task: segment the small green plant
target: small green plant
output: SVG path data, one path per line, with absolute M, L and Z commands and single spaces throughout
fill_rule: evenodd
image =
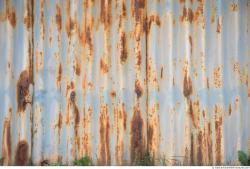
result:
M 90 166 L 91 165 L 91 161 L 89 157 L 87 156 L 83 157 L 81 159 L 77 160 L 76 160 L 72 163 L 77 166 Z
M 144 153 L 141 159 L 138 159 L 133 162 L 133 165 L 138 166 L 153 166 L 154 164 L 154 163 L 153 159 L 148 151 L 145 153 Z
M 249 166 L 250 164 L 250 157 L 247 157 L 246 153 L 242 151 L 238 151 L 238 160 L 240 161 L 241 165 L 245 166 Z
M 62 166 L 64 165 L 60 162 L 54 163 L 49 163 L 49 161 L 47 160 L 45 160 L 41 162 L 41 166 Z M 31 164 L 32 167 L 34 164 Z

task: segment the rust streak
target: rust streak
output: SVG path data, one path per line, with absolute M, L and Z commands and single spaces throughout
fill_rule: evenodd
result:
M 17 146 L 15 157 L 15 165 L 22 166 L 27 165 L 28 163 L 28 162 L 29 146 L 27 142 L 24 140 L 23 140 L 19 142 Z
M 127 43 L 126 36 L 125 32 L 122 32 L 120 42 L 121 50 L 120 48 L 121 51 L 120 56 L 120 60 L 123 65 L 126 61 L 128 57 L 127 47 Z
M 31 80 L 29 71 L 25 70 L 20 74 L 20 75 L 19 79 L 17 83 L 17 94 L 18 112 L 24 112 L 25 108 L 26 110 L 26 105 L 29 103 L 31 103 L 31 96 L 29 92 L 29 85 L 31 84 Z
M 144 140 L 143 131 L 144 125 L 142 117 L 141 118 L 141 113 L 138 107 L 134 107 L 134 112 L 131 123 L 131 142 L 130 144 L 131 148 L 130 153 L 131 163 L 135 160 L 141 160 L 142 156 L 144 152 Z
M 189 98 L 193 91 L 192 87 L 192 83 L 191 79 L 188 75 L 186 71 L 184 78 L 183 85 L 183 93 L 186 98 Z
M 99 120 L 100 127 L 99 128 L 100 139 L 99 146 L 99 154 L 100 152 L 98 159 L 98 164 L 101 165 L 110 165 L 111 163 L 110 146 L 110 142 L 109 144 L 110 138 L 110 127 L 109 120 L 108 109 L 107 105 L 105 105 L 101 107 L 101 110 Z
M 100 63 L 100 68 L 102 73 L 104 74 L 108 72 L 109 70 L 109 66 L 108 65 L 103 58 L 101 58 Z
M 61 9 L 57 3 L 56 8 L 56 18 L 55 16 L 57 27 L 57 29 L 60 33 L 61 32 L 62 26 L 62 22 Z
M 135 93 L 137 94 L 137 98 L 140 98 L 142 96 L 143 92 L 143 90 L 138 79 L 137 81 L 136 79 L 135 84 Z
M 32 27 L 33 21 L 32 6 L 32 4 L 27 2 L 27 8 L 25 12 L 24 19 L 24 23 L 27 29 L 30 29 Z
M 3 129 L 2 146 L 2 152 L 3 164 L 6 165 L 10 165 L 11 163 L 11 131 L 10 120 L 6 119 L 5 118 Z

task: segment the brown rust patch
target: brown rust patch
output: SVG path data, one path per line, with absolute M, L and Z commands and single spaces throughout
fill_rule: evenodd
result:
M 223 85 L 222 75 L 222 71 L 220 66 L 219 66 L 215 68 L 213 73 L 214 83 L 215 88 L 221 88 Z
M 34 4 L 27 2 L 26 8 L 27 8 L 25 12 L 24 19 L 24 23 L 27 29 L 30 29 L 32 27 L 33 23 L 33 19 L 32 6 Z
M 57 125 L 58 131 L 58 143 L 60 143 L 60 139 L 62 127 L 63 117 L 61 111 L 58 115 L 58 121 L 56 127 Z
M 147 140 L 148 138 L 148 146 L 149 150 L 152 150 L 153 141 L 154 129 L 152 125 L 148 125 L 147 138 L 148 136 Z
M 99 151 L 98 164 L 101 165 L 110 165 L 111 163 L 110 146 L 109 139 L 110 141 L 110 126 L 109 122 L 108 107 L 107 105 L 103 105 L 102 107 L 101 105 L 101 110 L 99 120 L 99 130 L 100 138 L 99 147 Z
M 183 21 L 181 22 L 186 21 L 190 21 L 188 22 L 192 23 L 194 19 L 194 14 L 191 8 L 186 8 L 184 5 L 183 9 L 182 14 L 180 17 L 180 21 Z
M 6 16 L 9 22 L 13 28 L 16 26 L 16 16 L 15 9 L 12 7 L 8 7 L 6 12 Z
M 197 159 L 198 165 L 202 165 L 203 163 L 203 154 L 202 150 L 203 142 L 203 136 L 202 131 L 199 131 L 197 140 L 198 144 Z
M 81 66 L 78 60 L 74 63 L 76 64 L 73 66 L 75 74 L 78 76 L 80 76 L 81 72 Z
M 115 91 L 111 91 L 110 94 L 111 97 L 114 98 L 116 97 L 116 92 Z
M 15 165 L 19 166 L 23 166 L 28 164 L 28 157 L 29 151 L 29 147 L 28 143 L 24 140 L 23 140 L 19 142 L 17 146 L 15 157 Z
M 212 165 L 213 161 L 213 153 L 212 138 L 212 134 L 211 123 L 209 123 L 211 122 L 207 123 L 207 141 L 208 155 L 208 159 L 209 165 Z
M 186 72 L 184 77 L 183 84 L 183 93 L 186 98 L 189 98 L 193 91 L 192 86 L 192 82 L 190 77 L 189 77 L 187 72 Z
M 135 160 L 141 160 L 142 156 L 144 152 L 144 137 L 143 133 L 144 125 L 143 120 L 141 116 L 141 113 L 138 107 L 135 106 L 134 108 L 134 112 L 131 123 L 131 127 L 130 134 L 131 132 L 130 149 L 130 157 L 131 163 Z
M 62 26 L 62 22 L 61 9 L 59 5 L 57 3 L 56 8 L 56 14 L 55 18 L 57 26 L 57 30 L 60 32 L 61 32 Z
M 143 90 L 139 81 L 140 80 L 136 80 L 135 83 L 135 93 L 137 94 L 137 98 L 140 98 L 143 94 Z
M 144 17 L 143 11 L 145 7 L 145 0 L 132 0 L 131 2 L 132 6 L 131 8 L 132 12 L 132 16 L 135 17 L 136 22 L 141 21 L 145 18 Z
M 100 61 L 100 69 L 103 74 L 107 73 L 109 71 L 109 67 L 105 60 L 103 59 L 105 58 L 101 58 Z
M 76 26 L 76 22 L 74 21 L 72 17 L 68 17 L 68 18 L 66 22 L 66 27 L 65 27 L 67 34 L 68 38 L 70 38 L 72 34 L 72 33 Z
M 100 20 L 104 25 L 105 30 L 109 30 L 112 22 L 112 0 L 102 0 L 100 6 L 101 4 L 100 9 L 101 9 L 100 14 Z
M 141 65 L 142 59 L 141 53 L 142 52 L 138 51 L 137 56 L 137 61 L 136 65 L 139 66 Z
M 192 38 L 193 37 L 189 36 L 189 40 L 190 48 L 190 53 L 192 56 L 193 43 Z
M 11 128 L 10 121 L 9 119 L 5 119 L 3 129 L 2 146 L 2 151 L 3 165 L 10 165 L 11 163 Z
M 126 61 L 128 57 L 127 47 L 127 43 L 126 36 L 125 32 L 122 32 L 120 41 L 120 45 L 121 49 L 119 50 L 121 50 L 120 55 L 120 60 L 123 65 Z
M 80 140 L 78 134 L 79 136 L 79 130 L 78 132 L 80 120 L 80 113 L 77 105 L 76 104 L 76 95 L 75 91 L 72 91 L 70 94 L 70 107 L 72 108 L 74 120 L 74 156 L 76 157 L 77 153 L 80 149 Z
M 62 65 L 60 62 L 58 69 L 57 82 L 57 86 L 61 86 L 60 85 L 62 78 Z
M 193 133 L 191 133 L 191 139 L 190 137 L 191 141 L 190 145 L 191 143 L 190 148 L 190 164 L 193 165 L 194 165 L 194 147 L 195 149 L 194 142 L 194 138 Z
M 122 14 L 123 18 L 125 18 L 127 14 L 126 9 L 126 1 L 123 1 L 122 4 Z
M 215 135 L 216 141 L 215 145 L 216 157 L 216 165 L 220 165 L 222 161 L 221 162 L 222 158 L 222 144 L 221 146 L 222 142 L 222 118 L 223 117 L 219 116 L 219 111 L 220 111 L 217 105 L 215 107 L 215 129 L 216 133 Z
M 179 0 L 180 3 L 185 3 L 185 0 Z
M 233 105 L 229 104 L 229 109 L 228 112 L 230 116 L 232 112 L 232 106 Z
M 163 67 L 161 67 L 161 69 L 160 76 L 162 80 L 163 77 Z
M 19 79 L 17 83 L 17 94 L 18 112 L 24 112 L 28 103 L 31 103 L 31 97 L 32 97 L 29 92 L 29 85 L 31 84 L 32 80 L 30 76 L 30 75 L 29 71 L 25 70 L 20 74 L 20 75 Z
M 123 102 L 122 107 L 122 112 L 120 112 L 120 117 L 123 117 L 123 127 L 125 131 L 126 129 L 126 123 L 127 117 L 125 109 L 125 105 Z
M 154 23 L 158 26 L 160 27 L 161 23 L 160 17 L 157 15 L 151 15 L 149 18 L 149 19 L 148 23 L 149 21 L 148 26 L 148 31 L 149 33 L 152 23 Z

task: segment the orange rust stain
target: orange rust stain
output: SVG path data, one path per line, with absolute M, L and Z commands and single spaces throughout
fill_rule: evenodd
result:
M 143 133 L 144 125 L 143 120 L 141 116 L 141 113 L 138 107 L 136 105 L 134 108 L 134 112 L 131 123 L 131 127 L 130 134 L 131 132 L 130 149 L 131 149 L 130 152 L 131 164 L 133 161 L 134 160 L 141 160 L 142 156 L 144 152 L 144 137 Z
M 145 7 L 145 0 L 132 0 L 131 5 L 132 3 L 131 11 L 132 9 L 132 16 L 135 17 L 136 22 L 141 21 L 145 18 L 144 17 L 143 11 Z
M 123 65 L 126 61 L 128 57 L 127 47 L 127 43 L 126 36 L 125 32 L 122 32 L 120 42 L 121 49 L 120 56 L 120 60 Z
M 140 50 L 137 54 L 137 61 L 136 65 L 139 66 L 141 65 L 142 55 L 141 57 L 141 53 Z
M 76 95 L 75 91 L 72 91 L 70 94 L 70 107 L 71 107 L 73 111 L 74 123 L 74 144 L 75 142 L 74 147 L 74 152 L 75 158 L 77 153 L 80 149 L 80 139 L 78 135 L 80 133 L 78 132 L 80 120 L 80 115 L 79 110 L 76 104 Z
M 127 14 L 126 9 L 126 5 L 125 1 L 123 1 L 122 6 L 122 16 L 125 18 Z
M 193 126 L 196 128 L 198 128 L 200 119 L 199 114 L 200 116 L 200 108 L 199 101 L 193 102 L 193 104 L 191 100 L 189 100 L 189 101 L 188 105 L 189 103 L 188 113 L 191 118 Z
M 100 60 L 100 68 L 102 73 L 104 74 L 108 72 L 109 70 L 109 66 L 108 65 L 102 57 Z
M 217 27 L 216 31 L 217 33 L 221 33 L 221 24 L 218 18 L 217 20 Z
M 215 129 L 216 133 L 215 135 L 216 141 L 215 145 L 216 157 L 216 164 L 219 165 L 221 164 L 222 156 L 222 150 L 221 152 L 222 144 L 221 146 L 222 142 L 222 117 L 217 114 L 219 114 L 219 110 L 218 106 L 215 106 Z
M 148 131 L 147 132 L 148 136 L 147 134 L 148 139 L 147 137 L 148 141 L 148 146 L 151 151 L 153 144 L 154 127 L 152 125 L 148 125 Z
M 139 81 L 140 80 L 136 80 L 135 83 L 135 93 L 137 94 L 137 98 L 140 98 L 143 94 L 143 90 Z
M 69 16 L 66 22 L 66 27 L 65 27 L 67 34 L 68 38 L 70 38 L 72 34 L 72 32 L 75 28 L 76 26 L 76 22 L 70 17 Z
M 125 106 L 123 102 L 122 107 L 122 111 L 120 113 L 120 117 L 123 117 L 123 126 L 124 130 L 126 130 L 126 126 L 127 114 L 126 115 Z
M 231 11 L 236 12 L 238 9 L 238 5 L 234 3 L 233 2 L 230 6 Z
M 192 38 L 193 37 L 189 36 L 189 40 L 190 48 L 190 54 L 192 54 L 193 44 Z
M 109 120 L 108 109 L 107 105 L 103 105 L 105 106 L 101 106 L 101 110 L 99 120 L 100 127 L 99 128 L 100 139 L 99 146 L 99 151 L 98 164 L 101 165 L 110 165 L 111 163 L 110 146 L 110 142 L 109 144 L 110 138 L 110 127 Z
M 57 125 L 58 131 L 58 143 L 60 143 L 60 139 L 62 127 L 63 117 L 61 111 L 58 116 L 58 121 L 56 127 Z
M 56 8 L 56 14 L 55 18 L 57 26 L 57 30 L 60 32 L 61 32 L 62 26 L 62 22 L 61 9 L 57 3 Z
M 11 163 L 11 128 L 10 121 L 9 119 L 5 119 L 3 127 L 3 131 L 2 144 L 2 152 L 3 164 L 6 165 L 10 165 Z
M 188 75 L 186 71 L 184 78 L 183 85 L 183 93 L 186 98 L 189 98 L 193 91 L 192 87 L 192 83 L 191 79 Z
M 100 9 L 101 9 L 100 14 L 100 20 L 104 25 L 105 30 L 109 30 L 112 22 L 112 0 L 102 0 L 100 6 L 101 4 Z
M 248 96 L 250 99 L 250 89 L 248 89 Z
M 90 106 L 85 114 L 85 110 L 84 113 L 84 118 L 83 122 L 84 132 L 83 140 L 84 154 L 89 156 L 90 158 L 91 156 L 91 151 L 92 153 L 91 148 L 92 150 L 91 145 L 91 120 L 93 111 L 91 107 Z
M 25 108 L 26 110 L 26 105 L 30 103 L 31 103 L 32 99 L 31 101 L 31 96 L 29 92 L 29 86 L 31 83 L 31 79 L 29 71 L 25 70 L 20 74 L 20 75 L 19 79 L 17 83 L 17 98 L 18 108 L 18 112 L 24 112 Z
M 60 62 L 58 69 L 57 82 L 57 86 L 61 86 L 60 85 L 62 78 L 62 65 Z
M 148 32 L 150 30 L 152 23 L 154 23 L 158 26 L 160 27 L 161 23 L 160 18 L 158 15 L 151 15 L 149 18 L 148 28 Z
M 179 0 L 180 3 L 185 3 L 185 0 Z
M 116 92 L 115 91 L 111 91 L 110 96 L 113 98 L 117 97 L 116 96 Z
M 7 7 L 6 16 L 9 22 L 13 28 L 16 26 L 16 16 L 15 9 L 13 7 L 9 7 L 8 9 Z
M 124 156 L 124 139 L 125 135 L 124 135 L 126 128 L 126 116 L 125 107 L 124 103 L 123 103 L 121 108 L 117 109 L 118 108 L 114 108 L 115 115 L 115 117 L 117 113 L 117 118 L 116 123 L 117 121 L 116 140 L 117 140 L 116 147 L 116 163 L 117 165 L 121 165 L 123 164 Z
M 221 66 L 220 68 L 219 66 L 215 68 L 214 71 L 213 76 L 214 74 L 214 84 L 215 88 L 221 88 L 223 85 L 222 77 L 222 73 Z
M 15 165 L 22 166 L 24 166 L 28 164 L 28 157 L 29 151 L 29 147 L 28 143 L 24 140 L 21 141 L 20 140 L 17 146 L 15 157 Z
M 44 0 L 41 0 L 41 4 L 39 5 L 41 5 L 40 20 L 40 33 L 43 40 L 45 39 L 45 19 L 44 12 L 44 8 L 45 4 L 44 6 Z
M 73 67 L 76 75 L 79 76 L 80 76 L 81 72 L 81 66 L 79 62 L 80 61 L 76 61 L 74 66 Z
M 32 8 L 31 4 L 32 5 L 31 3 L 27 3 L 27 8 L 25 12 L 24 19 L 24 23 L 27 29 L 31 28 L 33 24 L 33 19 Z
M 192 23 L 194 19 L 194 14 L 191 8 L 186 8 L 185 6 L 183 7 L 182 16 L 180 16 L 180 21 L 183 21 L 181 22 L 186 21 L 190 21 L 188 22 Z

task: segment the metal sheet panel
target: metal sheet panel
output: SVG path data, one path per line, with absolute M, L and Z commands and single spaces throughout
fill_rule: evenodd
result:
M 250 90 L 249 83 L 250 58 L 249 33 L 250 3 L 246 0 L 211 1 L 205 0 L 161 0 L 155 1 L 133 0 L 129 1 L 97 0 L 69 0 L 61 1 L 57 0 L 13 1 L 0 1 L 0 125 L 0 154 L 4 165 L 16 164 L 21 165 L 33 164 L 40 165 L 44 162 L 55 163 L 72 164 L 73 160 L 89 155 L 95 165 L 130 165 L 141 159 L 148 150 L 154 159 L 154 165 L 205 165 L 220 164 L 233 165 L 238 164 L 237 151 L 241 149 L 250 154 Z

